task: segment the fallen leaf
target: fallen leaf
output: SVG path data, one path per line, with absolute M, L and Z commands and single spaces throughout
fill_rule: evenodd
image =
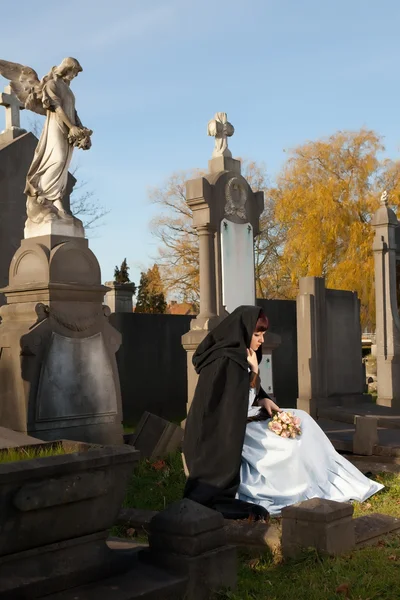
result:
M 336 588 L 336 593 L 340 593 L 346 595 L 344 596 L 348 596 L 349 588 L 349 584 L 345 583 L 343 583 Z
M 255 559 L 251 559 L 248 563 L 248 566 L 252 569 L 253 569 L 259 565 L 260 559 L 258 558 L 253 558 Z
M 161 470 L 165 468 L 166 466 L 166 462 L 163 460 L 159 460 L 155 462 L 150 466 L 156 470 Z
M 372 508 L 372 504 L 370 503 L 366 503 L 364 506 L 365 509 L 367 510 Z
M 134 537 L 136 533 L 136 530 L 134 528 L 130 528 L 126 530 L 126 534 L 130 537 Z
M 395 561 L 396 561 L 398 557 L 395 555 L 389 555 L 388 558 L 388 560 Z

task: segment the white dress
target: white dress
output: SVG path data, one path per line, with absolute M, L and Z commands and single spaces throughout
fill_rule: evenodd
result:
M 328 438 L 310 415 L 301 410 L 287 409 L 300 418 L 302 435 L 294 439 L 280 437 L 268 428 L 269 420 L 247 423 L 242 455 L 241 480 L 237 495 L 239 499 L 261 505 L 267 509 L 272 516 L 279 515 L 283 507 L 315 497 L 344 502 L 354 500 L 362 502 L 383 488 L 382 484 L 373 481 L 365 476 L 353 465 L 336 451 Z M 252 407 L 255 396 L 255 390 L 250 390 L 248 416 L 256 415 L 260 407 Z

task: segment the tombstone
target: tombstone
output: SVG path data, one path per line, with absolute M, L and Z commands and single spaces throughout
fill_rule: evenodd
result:
M 165 457 L 169 454 L 176 451 L 181 445 L 183 437 L 183 429 L 174 423 L 167 421 L 156 415 L 150 413 L 146 411 L 142 416 L 136 429 L 134 434 L 129 434 L 124 437 L 127 443 L 134 446 L 140 453 L 141 458 L 156 458 Z
M 99 263 L 89 248 L 82 223 L 70 213 L 68 201 L 68 172 L 65 167 L 71 159 L 74 146 L 89 147 L 91 131 L 77 125 L 73 134 L 66 129 L 60 136 L 55 112 L 40 106 L 46 115 L 46 125 L 31 164 L 35 138 L 30 134 L 18 137 L 0 148 L 0 165 L 6 163 L 7 171 L 1 171 L 1 190 L 6 189 L 7 205 L 2 206 L 1 221 L 11 205 L 22 200 L 20 195 L 26 188 L 26 219 L 19 246 L 10 260 L 8 284 L 2 290 L 7 302 L 0 310 L 0 390 L 1 394 L 0 425 L 44 440 L 67 439 L 93 443 L 122 443 L 122 415 L 119 380 L 115 354 L 121 344 L 121 335 L 108 323 L 109 309 L 103 306 L 104 294 L 109 289 L 102 285 Z M 73 59 L 65 59 L 58 69 L 62 74 L 73 68 L 76 75 L 78 62 Z M 0 72 L 14 78 L 16 69 L 24 69 L 18 64 L 11 69 L 6 61 L 0 61 Z M 37 90 L 47 85 L 48 79 L 36 83 L 35 102 L 40 104 L 42 96 Z M 53 82 L 59 92 L 59 101 L 63 103 L 63 83 Z M 25 148 L 22 158 L 17 153 L 18 147 Z M 17 86 L 21 97 L 27 91 Z M 53 161 L 45 160 L 48 155 L 53 157 Z M 26 68 L 19 76 L 25 78 Z M 3 239 L 9 234 L 3 231 Z M 74 98 L 71 90 L 69 98 Z
M 227 120 L 226 113 L 217 113 L 208 125 L 208 135 L 215 137 L 215 146 L 209 165 L 209 172 L 203 177 L 188 181 L 186 185 L 187 202 L 193 213 L 193 225 L 199 236 L 200 308 L 199 315 L 191 321 L 190 331 L 182 337 L 182 343 L 187 352 L 188 380 L 188 410 L 198 381 L 192 363 L 192 357 L 198 345 L 217 324 L 238 306 L 244 304 L 255 305 L 254 239 L 259 233 L 259 220 L 264 207 L 263 191 L 253 191 L 241 172 L 241 164 L 239 160 L 233 159 L 226 140 L 234 134 L 234 128 Z M 272 348 L 279 344 L 279 336 L 267 333 L 263 350 L 267 354 L 260 367 L 261 375 L 270 380 L 267 387 L 273 389 L 271 375 L 271 356 Z
M 106 293 L 104 302 L 110 309 L 111 313 L 133 313 L 133 296 L 135 292 L 135 285 L 132 283 L 118 283 L 114 281 L 104 283 L 109 289 Z
M 347 404 L 368 399 L 364 394 L 365 380 L 363 372 L 360 315 L 360 304 L 356 293 L 339 290 L 326 289 L 324 277 L 304 277 L 299 280 L 299 294 L 297 298 L 297 329 L 299 393 L 297 408 L 304 410 L 313 416 L 317 416 L 318 408 L 330 404 Z
M 398 409 L 400 408 L 400 322 L 398 304 L 398 278 L 400 255 L 400 231 L 399 222 L 394 212 L 388 205 L 388 194 L 384 192 L 381 198 L 380 205 L 373 218 L 372 224 L 375 230 L 375 236 L 373 244 L 375 267 L 376 334 L 377 384 L 377 404 Z

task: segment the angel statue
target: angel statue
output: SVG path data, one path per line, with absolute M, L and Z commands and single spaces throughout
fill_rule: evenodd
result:
M 16 63 L 0 60 L 0 74 L 10 81 L 11 88 L 26 109 L 46 116 L 46 121 L 27 176 L 25 191 L 27 195 L 27 213 L 26 230 L 35 230 L 35 225 L 60 219 L 66 222 L 75 222 L 83 230 L 81 222 L 66 211 L 63 205 L 63 199 L 67 183 L 68 173 L 74 147 L 88 150 L 91 146 L 91 136 L 93 132 L 83 126 L 75 109 L 75 98 L 69 84 L 83 69 L 75 58 L 65 58 L 60 65 L 52 68 L 40 82 L 34 69 Z

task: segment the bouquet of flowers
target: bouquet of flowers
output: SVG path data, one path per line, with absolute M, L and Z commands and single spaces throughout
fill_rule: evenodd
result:
M 93 133 L 93 131 L 88 129 L 85 127 L 78 127 L 77 129 L 78 131 L 74 134 L 69 134 L 68 139 L 69 143 L 73 146 L 81 149 L 86 150 L 90 149 L 91 145 L 91 136 Z
M 301 427 L 300 429 L 301 420 L 289 411 L 284 411 L 280 412 L 274 412 L 272 418 L 268 424 L 269 429 L 275 433 L 279 436 L 285 438 L 295 438 L 301 434 Z

